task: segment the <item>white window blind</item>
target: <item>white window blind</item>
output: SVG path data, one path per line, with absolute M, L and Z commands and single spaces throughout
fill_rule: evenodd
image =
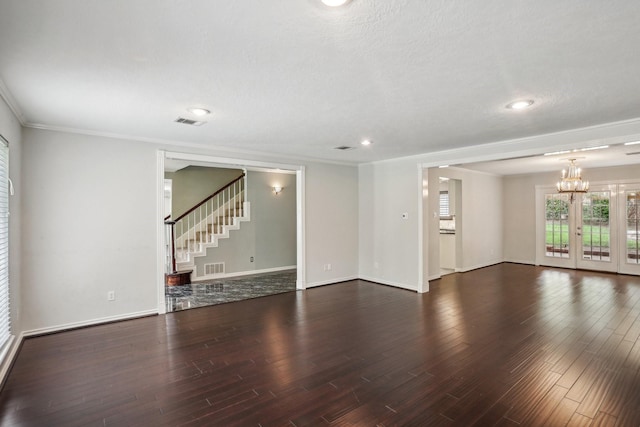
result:
M 449 193 L 446 191 L 442 191 L 439 193 L 440 205 L 439 211 L 440 213 L 440 217 L 449 217 L 450 215 L 449 202 Z
M 9 174 L 8 176 L 9 151 L 7 142 L 0 135 L 0 349 L 4 349 L 11 336 L 10 325 L 9 298 Z

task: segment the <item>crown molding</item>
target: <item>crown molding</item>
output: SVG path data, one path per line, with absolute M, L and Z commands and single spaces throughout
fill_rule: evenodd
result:
M 185 148 L 198 150 L 205 154 L 218 153 L 222 152 L 234 156 L 246 156 L 258 158 L 264 158 L 276 160 L 279 162 L 310 163 L 330 164 L 342 166 L 356 167 L 358 164 L 354 162 L 349 162 L 329 160 L 302 156 L 295 156 L 232 148 L 222 146 L 206 145 L 190 142 L 152 138 L 121 134 L 108 132 L 56 126 L 34 123 L 25 123 L 23 127 L 32 129 L 99 137 L 147 143 L 161 146 L 169 151 L 175 151 L 175 148 Z
M 0 98 L 2 98 L 8 106 L 22 126 L 26 126 L 26 120 L 18 104 L 6 85 L 2 79 L 0 79 Z

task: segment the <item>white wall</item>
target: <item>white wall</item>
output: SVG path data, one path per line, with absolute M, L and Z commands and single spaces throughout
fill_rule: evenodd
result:
M 306 246 L 305 250 L 306 268 L 306 285 L 309 287 L 358 278 L 358 171 L 357 167 L 312 163 L 306 165 Z M 324 264 L 331 264 L 331 270 L 324 270 Z
M 506 202 L 503 206 L 504 228 L 503 240 L 505 261 L 529 264 L 535 264 L 536 245 L 535 232 L 536 223 L 535 208 L 535 185 L 553 185 L 554 181 L 543 174 L 507 176 L 503 177 L 503 186 L 504 198 Z
M 502 177 L 458 168 L 429 168 L 427 175 L 429 183 L 434 182 L 438 188 L 439 177 L 446 177 L 461 181 L 460 205 L 456 209 L 456 238 L 460 244 L 457 250 L 461 263 L 458 267 L 462 272 L 501 262 L 503 258 L 503 196 Z M 431 213 L 427 226 L 429 231 L 428 248 L 428 278 L 434 278 L 439 276 L 440 262 L 439 242 L 438 191 L 429 194 L 429 202 L 427 210 Z
M 361 278 L 414 290 L 419 288 L 419 242 L 422 237 L 418 233 L 419 223 L 420 184 L 418 167 L 415 161 L 399 160 L 359 166 L 359 209 L 360 213 L 359 230 L 360 235 L 359 268 Z M 407 219 L 402 218 L 403 213 L 409 214 Z
M 23 327 L 28 331 L 94 321 L 121 315 L 151 311 L 157 308 L 156 287 L 156 153 L 149 144 L 56 132 L 25 129 L 23 143 L 23 159 L 26 172 L 23 177 L 23 267 L 22 271 Z M 116 301 L 107 301 L 107 293 L 112 290 L 116 292 Z
M 11 323 L 13 335 L 17 335 L 22 331 L 21 316 L 21 292 L 20 288 L 21 278 L 21 223 L 22 213 L 21 209 L 23 189 L 22 182 L 22 129 L 21 125 L 2 98 L 0 98 L 0 133 L 9 143 L 9 174 L 14 186 L 15 194 L 10 196 L 9 239 L 9 270 Z
M 22 287 L 23 329 L 29 333 L 149 312 L 156 310 L 158 285 L 156 281 L 157 263 L 157 149 L 185 151 L 178 147 L 42 130 L 26 129 L 23 134 L 23 173 L 23 202 Z M 357 210 L 358 176 L 356 167 L 306 163 L 306 281 L 308 285 L 329 283 L 357 276 L 357 257 L 358 247 Z M 106 293 L 115 289 L 116 301 L 108 302 Z M 332 263 L 332 271 L 323 271 L 321 263 Z M 213 151 L 199 150 L 198 154 L 220 155 Z
M 501 262 L 503 255 L 502 220 L 502 177 L 455 168 L 439 169 L 424 174 L 418 167 L 421 163 L 414 158 L 363 165 L 359 167 L 360 248 L 359 254 L 360 278 L 414 290 L 420 289 L 420 259 L 424 257 L 422 282 L 426 285 L 428 278 L 439 277 L 439 216 L 438 209 L 439 187 L 438 176 L 444 176 L 462 181 L 462 198 L 456 214 L 456 227 L 462 234 L 462 263 L 460 268 L 464 271 Z M 422 236 L 418 217 L 421 210 L 423 215 Z M 401 219 L 404 212 L 408 213 L 408 219 Z M 429 191 L 430 183 L 435 183 L 433 191 Z M 421 189 L 421 183 L 427 187 Z
M 209 248 L 205 256 L 194 258 L 198 276 L 204 276 L 204 265 L 208 263 L 225 262 L 225 273 L 240 273 L 251 274 L 252 270 L 261 270 L 296 266 L 296 178 L 294 174 L 248 171 L 247 176 L 247 192 L 250 205 L 250 221 L 240 222 L 240 229 L 231 231 L 228 239 L 220 239 L 217 247 Z M 271 190 L 275 184 L 283 186 L 283 191 L 277 195 Z
M 524 175 L 505 176 L 503 180 L 505 201 L 504 206 L 504 245 L 505 261 L 534 264 L 536 251 L 535 206 L 535 185 L 552 186 L 559 180 L 559 171 L 554 173 L 547 173 Z M 583 177 L 589 180 L 591 184 L 612 182 L 618 180 L 631 180 L 640 181 L 640 165 L 635 165 L 626 166 L 599 168 L 589 168 L 583 172 Z

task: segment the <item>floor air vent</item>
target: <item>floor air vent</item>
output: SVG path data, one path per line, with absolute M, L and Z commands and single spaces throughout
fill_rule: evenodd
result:
M 205 121 L 201 121 L 189 119 L 181 117 L 178 117 L 175 121 L 175 122 L 179 123 L 188 124 L 186 125 L 200 126 L 206 123 Z

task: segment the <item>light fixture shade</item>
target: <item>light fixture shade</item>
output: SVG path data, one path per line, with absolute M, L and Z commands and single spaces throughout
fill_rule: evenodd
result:
M 569 159 L 569 165 L 568 170 L 562 170 L 562 176 L 561 180 L 557 182 L 556 186 L 559 193 L 571 193 L 570 201 L 573 202 L 575 192 L 576 193 L 586 193 L 589 188 L 589 182 L 583 180 L 581 175 L 582 171 L 575 163 L 575 159 Z
M 277 195 L 282 191 L 283 187 L 281 186 L 273 186 L 273 192 Z

